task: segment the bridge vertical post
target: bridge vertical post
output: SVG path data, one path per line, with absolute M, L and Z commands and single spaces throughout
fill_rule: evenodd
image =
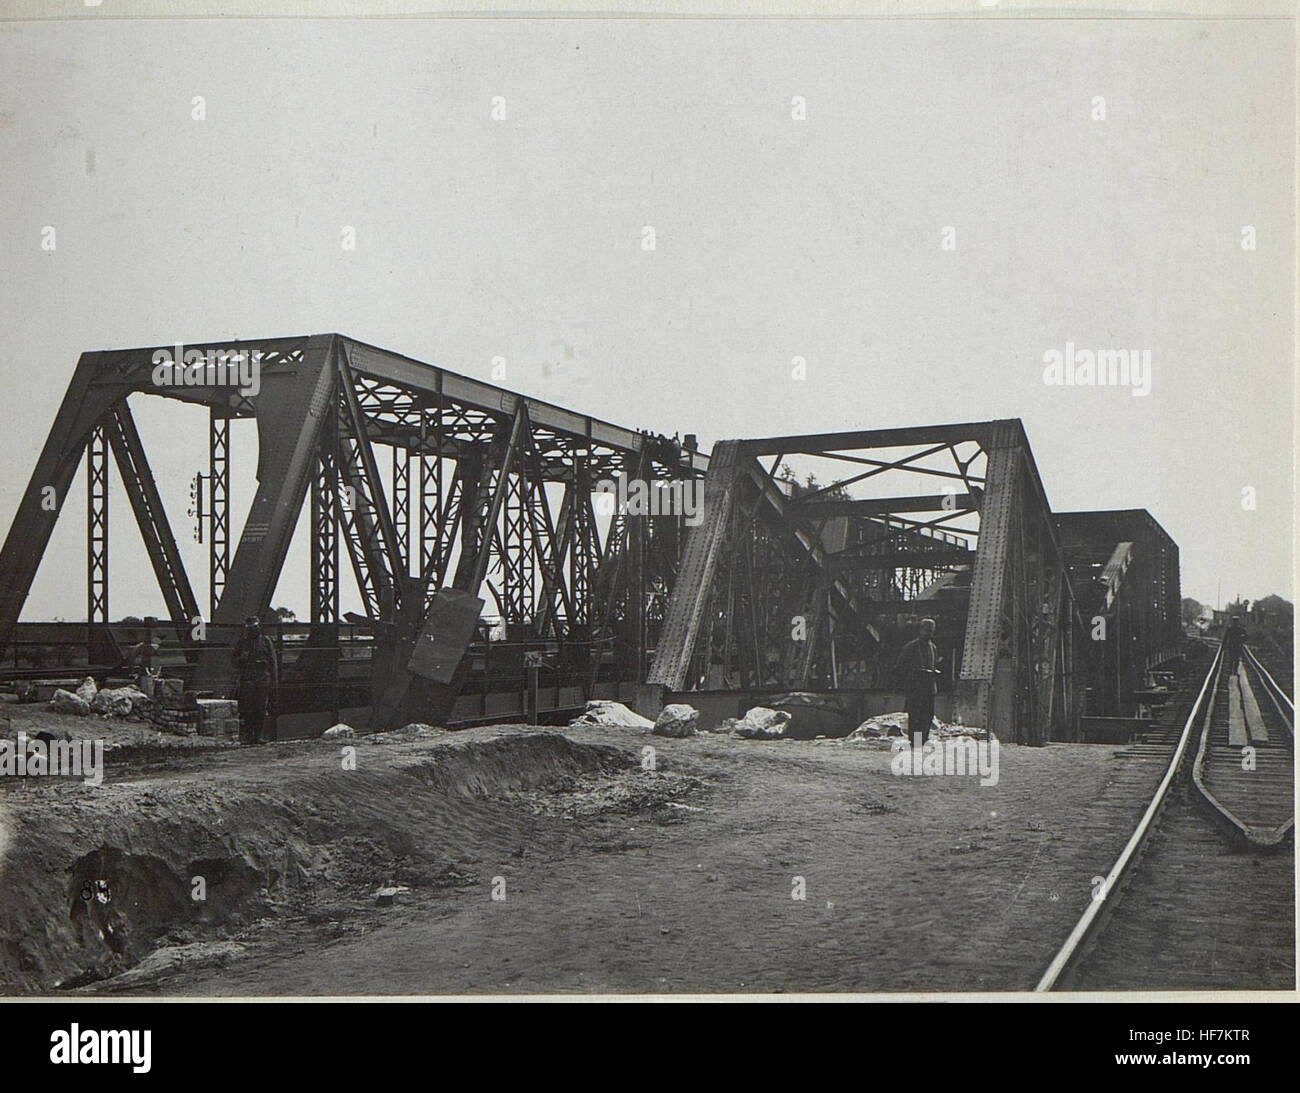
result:
M 312 485 L 311 502 L 312 556 L 311 620 L 313 624 L 337 623 L 339 616 L 339 557 L 337 505 L 338 490 L 337 443 L 336 421 L 332 416 L 322 428 Z
M 443 490 L 443 424 L 442 373 L 438 372 L 436 379 L 436 403 L 433 408 L 423 407 L 420 411 L 419 435 L 420 451 L 419 507 L 421 560 L 419 572 L 432 578 L 439 573 L 443 549 L 444 522 L 442 516 Z
M 410 474 L 410 451 L 400 444 L 394 444 L 392 451 L 392 519 L 395 535 L 395 551 L 404 564 L 401 576 L 409 576 L 411 567 L 409 549 L 411 479 Z
M 230 561 L 230 530 L 229 509 L 230 487 L 230 419 L 215 406 L 209 408 L 209 477 L 210 499 L 209 580 L 210 617 L 215 617 L 227 577 Z
M 644 681 L 646 667 L 645 663 L 646 635 L 645 622 L 647 529 L 650 517 L 646 511 L 639 515 L 627 514 L 626 567 L 625 571 L 627 594 L 624 623 L 625 629 L 625 668 L 629 669 L 638 685 Z M 651 484 L 650 461 L 647 447 L 640 454 L 624 456 L 624 472 L 629 478 L 628 494 L 632 493 L 631 480 L 640 480 L 643 488 L 648 490 Z
M 592 617 L 591 600 L 597 555 L 596 545 L 593 541 L 596 532 L 594 515 L 591 504 L 592 487 L 588 465 L 589 453 L 585 448 L 575 456 L 570 480 L 566 487 L 566 499 L 569 503 L 569 518 L 571 525 L 569 560 L 569 584 L 573 607 L 573 617 L 570 621 L 570 630 L 578 629 L 590 638 Z
M 87 445 L 87 647 L 89 664 L 105 661 L 108 648 L 107 626 L 109 619 L 108 586 L 109 554 L 108 524 L 109 520 L 109 448 L 107 431 L 103 418 L 92 429 Z

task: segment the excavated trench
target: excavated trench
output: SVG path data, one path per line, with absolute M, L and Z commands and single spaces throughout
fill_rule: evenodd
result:
M 246 765 L 248 779 L 231 769 L 127 780 L 138 771 L 110 773 L 100 790 L 71 783 L 0 795 L 0 992 L 14 994 L 133 982 L 129 971 L 165 955 L 221 962 L 242 951 L 239 940 L 256 927 L 333 922 L 360 908 L 373 908 L 375 887 L 386 884 L 433 890 L 473 884 L 490 864 L 518 853 L 522 842 L 571 839 L 562 821 L 521 808 L 522 796 L 582 780 L 635 778 L 637 762 L 632 749 L 576 742 L 556 732 L 527 732 L 484 740 L 455 740 L 384 749 L 355 741 L 356 770 L 340 770 L 331 745 L 306 744 L 269 777 L 266 766 Z

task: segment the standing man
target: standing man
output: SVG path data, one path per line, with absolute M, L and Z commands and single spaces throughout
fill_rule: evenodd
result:
M 1240 616 L 1234 615 L 1231 619 L 1230 625 L 1226 628 L 1223 639 L 1224 654 L 1227 671 L 1231 674 L 1235 674 L 1240 659 L 1242 648 L 1245 642 L 1246 632 L 1240 621 Z
M 927 617 L 920 622 L 920 635 L 904 646 L 897 661 L 896 672 L 902 678 L 906 700 L 905 709 L 908 715 L 908 731 L 915 747 L 923 746 L 928 740 L 933 720 L 939 674 L 937 649 L 932 640 L 936 622 Z
M 258 616 L 249 616 L 245 621 L 243 632 L 234 647 L 233 656 L 243 743 L 258 745 L 266 742 L 266 722 L 278 683 L 278 667 L 272 641 L 262 633 Z

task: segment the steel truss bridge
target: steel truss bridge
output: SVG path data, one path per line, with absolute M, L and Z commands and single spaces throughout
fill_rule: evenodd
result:
M 284 637 L 285 712 L 311 733 L 343 713 L 376 727 L 514 717 L 579 706 L 590 696 L 634 693 L 644 712 L 669 696 L 722 691 L 747 700 L 778 691 L 889 692 L 892 660 L 918 616 L 935 617 L 940 648 L 949 651 L 953 713 L 1012 742 L 1076 738 L 1080 713 L 1130 711 L 1147 669 L 1176 654 L 1180 636 L 1177 548 L 1146 512 L 1052 514 L 1021 422 L 1009 420 L 718 442 L 710 457 L 660 436 L 614 425 L 335 334 L 187 346 L 202 354 L 259 354 L 260 388 L 245 395 L 232 385 L 154 382 L 161 346 L 82 354 L 0 553 L 0 644 L 17 653 L 25 626 L 17 621 L 82 458 L 87 466 L 87 665 L 108 668 L 120 661 L 121 629 L 109 620 L 109 465 L 117 467 L 169 615 L 159 627 L 193 689 L 231 692 L 230 643 L 246 615 L 266 617 L 304 506 L 310 507 L 311 620 Z M 202 405 L 208 409 L 208 612 L 203 611 L 182 559 L 127 400 L 150 395 Z M 703 501 L 698 517 L 599 510 L 597 485 L 623 476 L 646 484 L 699 484 Z M 256 489 L 232 554 L 230 421 L 255 420 L 258 437 Z M 792 455 L 833 461 L 846 472 L 828 484 L 801 489 L 778 474 Z M 340 617 L 340 581 L 344 554 L 365 613 Z M 504 625 L 504 641 L 488 641 L 478 618 L 489 601 Z M 1095 642 L 1096 618 L 1112 619 L 1118 640 Z M 904 481 L 931 480 L 937 493 L 901 493 Z

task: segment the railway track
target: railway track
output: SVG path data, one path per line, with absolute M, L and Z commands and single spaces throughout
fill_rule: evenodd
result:
M 1092 898 L 1037 984 L 1036 990 L 1291 989 L 1295 987 L 1293 701 L 1247 647 L 1235 666 L 1221 647 L 1181 704 L 1177 716 L 1129 749 L 1167 757 L 1167 767 L 1140 820 L 1105 878 L 1095 877 Z
M 1247 647 L 1237 666 L 1220 663 L 1215 685 L 1216 699 L 1207 713 L 1192 773 L 1193 781 L 1203 800 L 1217 814 L 1231 834 L 1258 848 L 1278 846 L 1294 829 L 1293 705 Z

